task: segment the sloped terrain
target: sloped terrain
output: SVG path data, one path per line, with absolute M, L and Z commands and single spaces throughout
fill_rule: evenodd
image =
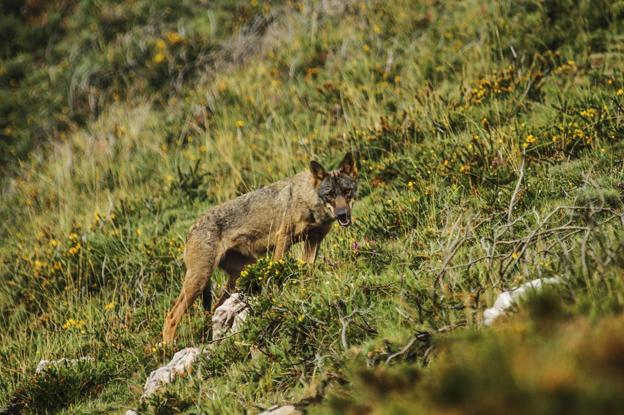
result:
M 437 1 L 261 2 L 139 0 L 128 2 L 4 2 L 0 26 L 3 60 L 0 67 L 2 191 L 0 206 L 0 405 L 18 413 L 120 413 L 135 407 L 142 413 L 256 413 L 277 403 L 294 403 L 311 413 L 613 413 L 624 404 L 624 251 L 623 168 L 624 98 L 624 2 L 551 0 L 441 2 Z M 174 354 L 159 345 L 164 316 L 179 291 L 184 271 L 181 255 L 188 227 L 206 208 L 306 168 L 311 158 L 333 167 L 348 149 L 357 153 L 361 182 L 352 227 L 332 229 L 314 266 L 298 264 L 295 250 L 280 264 L 265 258 L 247 271 L 240 288 L 257 287 L 260 279 L 275 281 L 249 296 L 250 314 L 240 333 L 221 342 L 193 370 L 144 403 L 138 403 L 146 376 Z M 516 306 L 516 313 L 484 329 L 481 316 L 501 292 L 539 277 L 562 280 Z M 179 327 L 176 350 L 210 341 L 210 323 L 198 300 Z M 94 357 L 35 375 L 39 359 Z

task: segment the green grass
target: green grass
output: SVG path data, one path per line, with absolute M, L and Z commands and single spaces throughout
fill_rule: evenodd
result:
M 308 402 L 310 413 L 403 413 L 418 407 L 422 412 L 489 413 L 513 409 L 518 413 L 609 413 L 622 406 L 622 307 L 624 303 L 623 207 L 624 63 L 622 52 L 624 2 L 578 1 L 350 2 L 334 9 L 315 2 L 140 2 L 53 2 L 21 10 L 4 1 L 0 29 L 3 62 L 0 67 L 2 183 L 0 213 L 0 406 L 13 404 L 27 413 L 117 413 L 137 407 L 146 376 L 173 355 L 158 346 L 164 316 L 178 293 L 183 275 L 182 251 L 188 227 L 206 208 L 306 168 L 310 158 L 335 165 L 348 149 L 358 154 L 361 184 L 352 227 L 331 231 L 314 266 L 301 266 L 290 255 L 278 266 L 262 260 L 240 284 L 252 294 L 250 316 L 239 335 L 224 340 L 188 374 L 139 407 L 142 413 L 245 413 L 283 402 Z M 516 315 L 486 330 L 480 326 L 481 315 L 501 291 L 533 279 L 554 276 L 565 279 L 563 286 L 529 298 Z M 177 348 L 203 344 L 210 336 L 210 325 L 198 301 L 179 327 Z M 33 371 L 40 359 L 95 357 L 94 361 L 37 375 Z M 260 287 L 258 278 L 273 273 L 283 283 Z

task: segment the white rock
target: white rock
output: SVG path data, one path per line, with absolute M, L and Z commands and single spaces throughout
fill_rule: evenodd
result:
M 47 368 L 51 366 L 61 366 L 59 365 L 67 366 L 74 365 L 80 362 L 87 361 L 92 361 L 95 359 L 92 357 L 80 357 L 82 358 L 71 359 L 63 358 L 55 360 L 41 360 L 37 365 L 35 372 L 40 373 L 44 371 Z
M 124 414 L 127 415 L 137 415 L 139 414 L 135 411 L 133 410 L 129 410 Z
M 177 352 L 169 363 L 151 372 L 144 386 L 141 401 L 152 395 L 164 385 L 170 383 L 179 375 L 187 372 L 200 354 L 208 352 L 208 348 L 197 348 L 189 347 Z M 242 301 L 243 297 L 238 293 L 234 293 L 220 306 L 216 309 L 212 319 L 213 329 L 213 340 L 219 340 L 228 332 L 233 333 L 237 332 L 247 316 L 249 311 L 247 304 Z M 128 413 L 125 415 L 132 415 Z
M 221 339 L 229 332 L 232 334 L 239 331 L 242 323 L 244 322 L 248 314 L 248 306 L 243 300 L 242 294 L 238 293 L 234 293 L 220 306 L 216 309 L 212 318 L 213 341 Z
M 188 347 L 177 352 L 169 363 L 151 372 L 144 386 L 141 398 L 142 399 L 148 398 L 164 385 L 170 383 L 179 375 L 187 372 L 200 354 L 204 352 L 203 349 L 194 347 Z
M 521 285 L 521 286 L 512 290 L 501 293 L 497 298 L 493 306 L 485 310 L 483 314 L 483 323 L 486 327 L 492 325 L 496 319 L 502 315 L 506 314 L 507 310 L 517 303 L 522 298 L 526 296 L 528 292 L 541 290 L 545 284 L 559 284 L 563 281 L 560 278 L 554 277 L 533 280 Z
M 292 405 L 288 405 L 280 406 L 276 405 L 259 414 L 260 415 L 299 415 L 303 413 L 298 410 Z

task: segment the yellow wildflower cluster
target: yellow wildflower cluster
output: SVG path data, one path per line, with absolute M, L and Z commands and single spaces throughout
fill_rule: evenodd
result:
M 523 142 L 523 147 L 526 148 L 533 144 L 535 144 L 538 140 L 533 134 L 529 134 L 525 139 L 524 144 Z
M 290 257 L 286 259 L 274 260 L 268 257 L 262 257 L 255 263 L 246 267 L 241 273 L 237 284 L 242 291 L 249 293 L 259 292 L 265 286 L 270 283 L 272 284 L 283 285 L 291 277 L 297 274 L 301 270 L 302 264 Z
M 173 31 L 169 31 L 164 35 L 164 39 L 157 39 L 155 43 L 155 47 L 156 49 L 154 54 L 152 60 L 155 64 L 159 64 L 166 60 L 167 56 L 166 52 L 167 48 L 167 44 L 174 46 L 181 44 L 185 42 L 185 38 L 182 34 Z
M 152 61 L 157 64 L 159 64 L 165 60 L 166 58 L 165 51 L 166 47 L 166 43 L 163 39 L 158 39 L 156 42 L 156 51 L 152 58 Z
M 85 320 L 78 320 L 71 318 L 70 317 L 62 326 L 62 328 L 67 331 L 72 330 L 78 330 L 84 333 L 83 327 L 84 328 L 86 324 Z
M 580 112 L 580 115 L 585 118 L 588 119 L 594 119 L 598 115 L 598 111 L 596 109 L 592 108 L 588 108 Z
M 515 89 L 516 81 L 511 67 L 493 74 L 491 79 L 486 78 L 479 80 L 476 86 L 472 88 L 468 98 L 469 102 L 476 105 L 481 104 L 484 100 L 490 96 L 510 93 Z
M 185 41 L 185 37 L 179 33 L 171 31 L 166 33 L 165 37 L 168 43 L 174 45 L 182 43 Z
M 556 74 L 569 73 L 571 73 L 576 72 L 577 68 L 577 67 L 576 63 L 572 60 L 568 60 L 568 61 L 557 67 L 552 71 Z
M 77 244 L 69 248 L 68 253 L 72 256 L 74 256 L 79 253 L 82 248 L 82 247 L 80 243 L 77 243 Z

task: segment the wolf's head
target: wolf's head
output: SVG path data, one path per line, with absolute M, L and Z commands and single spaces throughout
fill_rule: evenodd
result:
M 317 193 L 322 200 L 341 226 L 345 227 L 351 225 L 351 210 L 353 201 L 357 188 L 357 180 L 358 174 L 352 152 L 348 152 L 340 164 L 337 169 L 327 172 L 317 161 L 312 161 L 310 165 L 310 169 L 315 180 Z

